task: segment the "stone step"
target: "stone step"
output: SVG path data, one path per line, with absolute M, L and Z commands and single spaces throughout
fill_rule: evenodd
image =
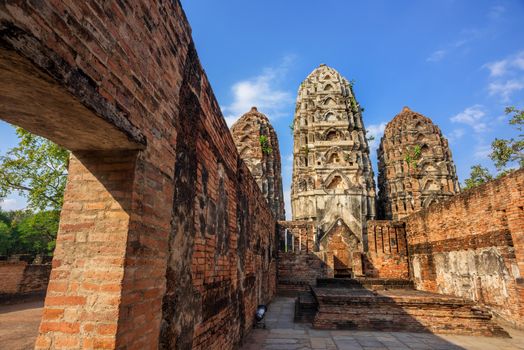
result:
M 488 311 L 478 306 L 474 303 L 457 297 L 413 290 L 387 290 L 375 291 L 363 289 L 347 288 L 331 288 L 317 287 L 312 289 L 313 295 L 318 303 L 318 310 L 313 322 L 314 327 L 320 329 L 333 329 L 393 331 L 424 332 L 489 336 L 510 337 L 507 332 L 491 320 L 492 316 Z
M 312 323 L 317 312 L 317 308 L 318 304 L 316 300 L 311 292 L 303 292 L 296 298 L 295 305 L 295 310 L 294 321 L 298 323 Z
M 334 274 L 335 278 L 353 278 L 354 276 L 352 271 L 353 270 L 348 268 L 344 268 L 342 269 L 335 269 Z
M 364 278 L 333 278 L 317 279 L 317 287 L 336 288 L 363 289 L 379 290 L 402 289 L 414 289 L 413 282 L 409 280 L 399 279 L 368 278 L 362 277 Z

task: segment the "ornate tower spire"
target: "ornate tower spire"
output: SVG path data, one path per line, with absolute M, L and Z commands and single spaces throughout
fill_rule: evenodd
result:
M 258 111 L 256 107 L 252 107 L 250 111 L 243 115 L 231 128 L 231 132 L 238 151 L 241 158 L 247 165 L 268 202 L 276 219 L 279 220 L 285 220 L 285 214 L 281 173 L 281 160 L 277 136 L 267 117 Z
M 294 156 L 291 198 L 293 215 L 293 220 L 314 220 L 321 231 L 326 233 L 334 224 L 343 222 L 362 244 L 364 238 L 364 230 L 366 221 L 375 217 L 375 192 L 373 175 L 360 107 L 354 96 L 351 83 L 332 68 L 321 63 L 302 83 L 299 88 L 293 125 L 294 135 Z
M 379 204 L 380 216 L 389 219 L 400 219 L 410 214 L 453 195 L 460 191 L 455 168 L 447 141 L 443 136 L 439 128 L 428 118 L 405 107 L 402 111 L 387 125 L 378 150 L 379 174 L 378 180 L 379 188 Z

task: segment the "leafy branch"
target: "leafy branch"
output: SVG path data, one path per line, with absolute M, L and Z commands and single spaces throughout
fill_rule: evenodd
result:
M 51 208 L 57 210 L 61 209 L 67 174 L 69 152 L 65 149 L 44 138 L 32 134 L 18 127 L 16 131 L 19 138 L 19 145 L 7 151 L 5 155 L 0 157 L 0 199 L 14 192 L 27 197 L 29 206 L 34 209 L 43 210 Z
M 415 145 L 413 148 L 409 147 L 407 148 L 406 153 L 404 157 L 404 162 L 405 160 L 408 165 L 409 168 L 413 165 L 414 169 L 418 167 L 418 161 L 420 160 L 421 154 L 421 148 L 419 145 Z
M 267 136 L 265 135 L 261 135 L 259 138 L 260 145 L 264 154 L 268 155 L 272 152 L 272 148 L 269 145 L 269 140 Z

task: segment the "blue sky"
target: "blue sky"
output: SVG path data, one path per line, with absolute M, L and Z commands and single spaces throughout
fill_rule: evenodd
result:
M 301 81 L 322 62 L 336 69 L 346 78 L 356 81 L 354 89 L 357 99 L 365 109 L 363 117 L 366 128 L 377 137 L 372 150 L 373 167 L 376 173 L 376 147 L 384 126 L 406 105 L 432 119 L 449 139 L 460 182 L 468 177 L 470 166 L 479 163 L 494 169 L 488 157 L 490 143 L 496 137 L 508 137 L 515 134 L 509 126 L 503 112 L 506 105 L 524 106 L 524 1 L 446 0 L 432 1 L 374 0 L 370 1 L 256 0 L 181 0 L 190 22 L 199 55 L 225 116 L 230 123 L 254 105 L 271 119 L 279 137 L 283 166 L 284 192 L 290 193 L 292 138 L 288 127 L 292 120 L 297 89 Z M 13 145 L 16 139 L 8 125 L 0 124 L 0 154 Z M 9 208 L 24 204 L 13 196 L 3 207 Z M 286 194 L 286 205 L 289 217 L 289 198 Z

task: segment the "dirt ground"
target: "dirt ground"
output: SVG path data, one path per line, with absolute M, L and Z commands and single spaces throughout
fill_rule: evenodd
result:
M 43 310 L 44 300 L 32 300 L 10 305 L 0 305 L 0 349 L 13 350 L 20 350 L 33 349 L 35 340 L 38 334 L 38 329 Z

